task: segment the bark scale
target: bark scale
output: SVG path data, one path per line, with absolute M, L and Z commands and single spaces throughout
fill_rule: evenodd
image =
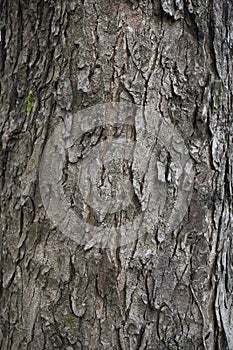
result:
M 151 350 L 180 349 L 233 350 L 232 294 L 233 290 L 232 221 L 232 171 L 233 165 L 232 100 L 233 4 L 227 0 L 156 0 L 124 1 L 88 0 L 52 1 L 0 0 L 0 32 L 1 146 L 0 151 L 1 169 L 1 323 L 0 349 L 130 349 Z M 161 228 L 140 238 L 133 244 L 115 249 L 84 248 L 62 234 L 50 222 L 41 201 L 38 179 L 39 164 L 46 141 L 61 119 L 86 107 L 105 102 L 124 100 L 145 106 L 149 101 L 163 118 L 168 118 L 182 136 L 194 164 L 195 176 L 192 197 L 187 214 L 179 227 L 169 235 L 164 236 Z M 87 151 L 93 135 L 87 135 Z

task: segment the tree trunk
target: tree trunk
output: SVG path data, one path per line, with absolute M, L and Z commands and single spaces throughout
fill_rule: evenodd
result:
M 228 0 L 124 0 L 116 1 L 98 0 L 40 0 L 0 0 L 0 29 L 1 149 L 1 315 L 0 346 L 2 350 L 31 349 L 110 349 L 137 350 L 194 349 L 233 350 L 233 337 L 232 172 L 233 164 L 232 92 L 233 4 Z M 111 126 L 107 116 L 104 124 L 94 124 L 83 130 L 82 139 L 75 150 L 76 158 L 72 164 L 69 157 L 62 170 L 63 176 L 57 183 L 66 188 L 72 209 L 91 228 L 90 232 L 120 232 L 125 228 L 129 242 L 114 235 L 113 241 L 104 245 L 94 237 L 82 236 L 77 241 L 65 227 L 59 226 L 59 203 L 49 211 L 43 199 L 45 189 L 58 174 L 55 162 L 50 166 L 49 147 L 62 147 L 51 141 L 59 125 L 79 124 L 87 107 L 91 113 L 88 120 L 92 124 L 93 113 L 123 105 L 124 112 L 135 108 L 136 119 L 131 122 L 122 121 Z M 113 190 L 106 187 L 108 203 L 113 209 L 101 214 L 102 207 L 96 209 L 81 201 L 73 186 L 77 166 L 82 162 L 85 181 L 88 177 L 85 160 L 93 152 L 107 140 L 122 140 L 122 138 L 132 141 L 133 158 L 128 161 L 112 157 L 113 167 L 126 177 L 132 188 L 127 208 L 119 208 L 109 193 Z M 134 231 L 134 220 L 138 214 L 144 224 Z M 179 188 L 181 181 L 189 183 L 186 192 Z M 44 186 L 39 183 L 45 178 L 50 180 Z M 102 168 L 102 186 L 106 179 Z M 97 176 L 94 166 L 91 175 Z

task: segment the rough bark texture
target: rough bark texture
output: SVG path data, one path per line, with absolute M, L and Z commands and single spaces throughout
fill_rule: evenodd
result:
M 1 168 L 1 293 L 0 346 L 1 350 L 32 349 L 141 349 L 153 350 L 178 349 L 233 350 L 233 338 L 232 176 L 233 160 L 232 101 L 233 3 L 229 0 L 137 0 L 128 1 L 60 0 L 56 1 L 0 0 L 0 32 L 1 146 L 0 150 Z M 41 155 L 46 141 L 62 117 L 98 103 L 125 100 L 144 105 L 149 101 L 163 118 L 169 118 L 182 136 L 193 161 L 195 171 L 194 188 L 188 212 L 179 227 L 169 235 L 163 236 L 159 229 L 140 238 L 134 244 L 115 249 L 85 249 L 59 232 L 50 222 L 41 201 L 38 182 L 38 171 Z

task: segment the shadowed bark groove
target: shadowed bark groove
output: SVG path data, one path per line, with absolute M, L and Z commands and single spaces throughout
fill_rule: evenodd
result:
M 60 0 L 56 1 L 0 0 L 0 110 L 1 116 L 0 139 L 1 219 L 1 287 L 0 346 L 1 350 L 28 349 L 71 349 L 176 350 L 233 350 L 233 299 L 232 210 L 233 148 L 232 101 L 233 3 L 228 0 L 122 0 L 116 1 L 98 0 Z M 60 233 L 47 217 L 40 195 L 38 173 L 41 156 L 47 139 L 61 120 L 82 109 L 100 103 L 125 100 L 144 106 L 151 102 L 156 112 L 164 119 L 168 118 L 182 136 L 194 165 L 195 173 L 192 197 L 188 210 L 182 222 L 170 235 L 164 235 L 162 226 L 127 246 L 114 249 L 84 248 Z M 83 139 L 83 153 L 88 152 L 104 137 L 103 131 L 97 128 Z M 169 182 L 170 160 L 166 159 L 165 181 Z M 142 204 L 136 194 L 132 200 L 137 210 Z M 121 223 L 124 216 L 115 216 L 116 225 Z M 94 214 L 83 209 L 91 222 Z M 138 139 L 134 130 L 129 130 L 132 139 Z M 129 176 L 133 184 L 135 174 L 131 172 Z M 144 188 L 144 178 L 139 187 Z M 110 129 L 105 132 L 117 132 Z

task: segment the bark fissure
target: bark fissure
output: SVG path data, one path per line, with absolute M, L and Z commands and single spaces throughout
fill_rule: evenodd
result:
M 232 264 L 232 220 L 233 168 L 232 85 L 233 7 L 228 0 L 206 1 L 173 0 L 133 1 L 78 0 L 64 1 L 0 1 L 0 123 L 1 234 L 0 239 L 1 258 L 0 281 L 1 311 L 0 349 L 98 349 L 151 350 L 180 349 L 229 350 L 233 349 L 232 293 L 233 289 Z M 149 184 L 156 173 L 166 187 L 166 195 L 160 199 L 165 205 L 158 222 L 141 237 L 138 229 L 137 239 L 128 245 L 109 249 L 98 249 L 94 241 L 84 246 L 63 235 L 47 216 L 40 191 L 39 176 L 40 165 L 47 141 L 61 121 L 68 126 L 72 124 L 72 116 L 85 108 L 101 103 L 128 101 L 142 107 L 142 120 L 134 120 L 135 126 L 116 126 L 106 125 L 84 133 L 76 149 L 67 152 L 62 174 L 62 184 L 72 209 L 94 227 L 100 227 L 103 222 L 110 228 L 120 228 L 123 223 L 132 220 L 143 211 L 142 222 L 158 189 Z M 71 185 L 79 166 L 101 143 L 123 138 L 134 142 L 132 162 L 114 163 L 115 169 L 129 180 L 133 188 L 132 203 L 122 210 L 100 216 L 90 204 L 84 203 L 77 184 Z M 166 230 L 167 220 L 177 195 L 177 173 L 172 156 L 172 148 L 159 138 L 162 122 L 156 124 L 156 115 L 178 131 L 192 160 L 195 173 L 192 197 L 182 221 L 169 235 Z M 103 166 L 97 191 L 100 196 L 104 194 L 106 182 L 113 194 L 114 179 Z M 147 110 L 148 103 L 154 107 L 150 116 Z M 144 156 L 148 142 L 149 158 Z M 119 245 L 121 234 L 114 239 Z M 140 162 L 146 166 L 140 173 Z M 154 154 L 158 163 L 153 163 Z M 142 126 L 143 134 L 137 124 Z

